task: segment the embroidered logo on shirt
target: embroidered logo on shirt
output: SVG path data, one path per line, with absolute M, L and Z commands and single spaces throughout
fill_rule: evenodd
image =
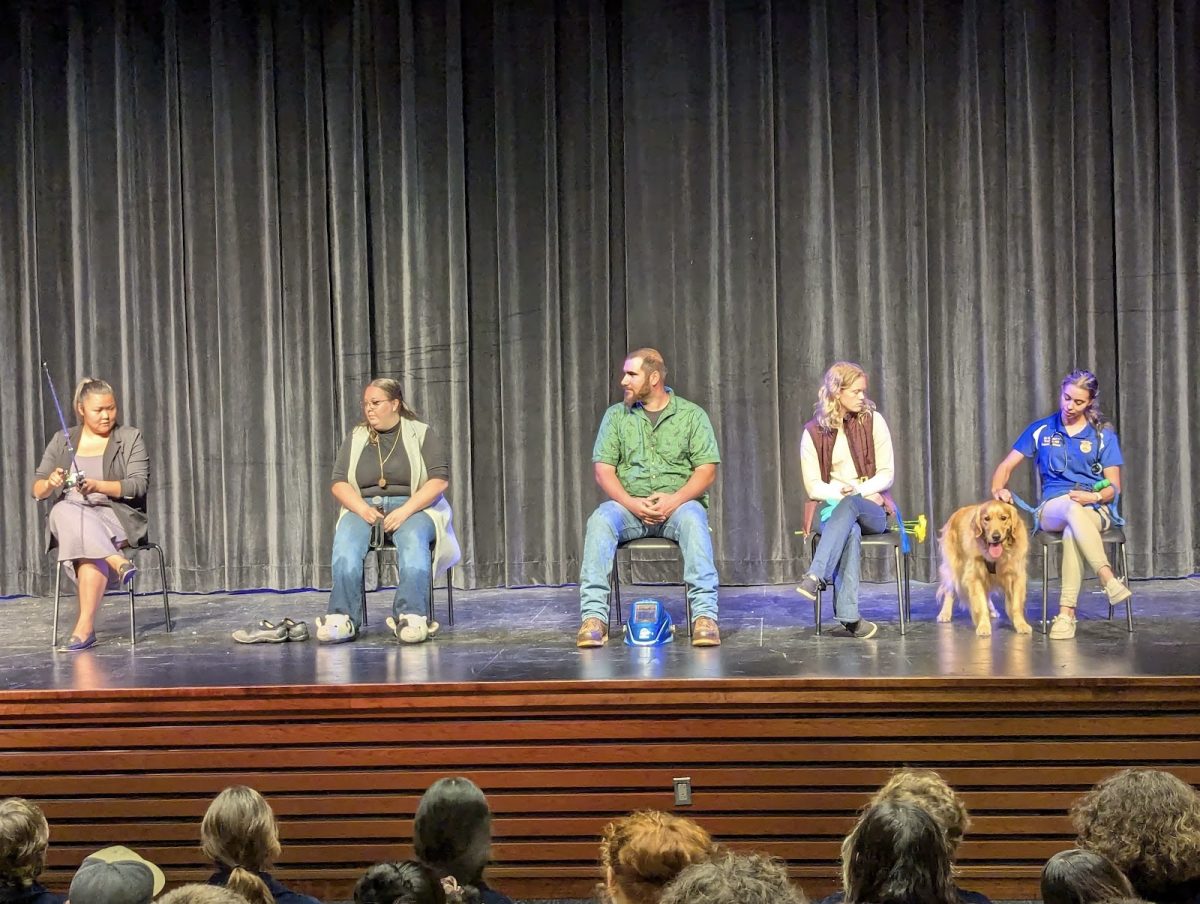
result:
M 1087 440 L 1082 440 L 1079 445 L 1079 449 L 1081 453 L 1086 454 L 1092 451 L 1093 445 L 1091 441 Z

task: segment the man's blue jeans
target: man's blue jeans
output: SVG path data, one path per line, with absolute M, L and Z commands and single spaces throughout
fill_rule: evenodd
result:
M 596 617 L 607 624 L 609 617 L 610 582 L 615 552 L 619 543 L 647 537 L 665 537 L 678 543 L 683 557 L 685 581 L 693 619 L 703 616 L 717 618 L 717 593 L 719 582 L 715 566 L 706 509 L 697 501 L 684 502 L 664 524 L 647 525 L 640 521 L 625 507 L 614 501 L 606 501 L 588 518 L 580 580 L 581 618 Z
M 859 620 L 858 596 L 860 581 L 861 551 L 861 535 L 866 534 L 881 534 L 887 529 L 887 513 L 884 508 L 859 495 L 848 495 L 838 502 L 830 516 L 820 527 L 821 537 L 809 572 L 827 583 L 832 581 L 835 587 L 834 602 L 835 617 L 844 624 L 849 625 Z
M 435 537 L 435 527 L 429 515 L 422 511 L 409 517 L 390 537 L 396 548 L 398 568 L 398 581 L 393 601 L 393 614 L 398 617 L 403 612 L 425 613 L 427 607 L 429 590 L 432 579 L 432 560 L 430 549 Z M 355 513 L 351 512 L 341 518 L 335 531 L 332 555 L 333 586 L 327 612 L 349 615 L 356 627 L 361 627 L 364 616 L 363 584 L 364 560 L 370 544 L 371 526 Z M 382 510 L 387 513 L 406 503 L 408 497 L 383 497 Z

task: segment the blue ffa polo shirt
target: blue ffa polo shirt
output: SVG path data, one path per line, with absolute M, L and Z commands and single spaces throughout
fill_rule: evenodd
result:
M 1091 423 L 1085 423 L 1084 429 L 1074 436 L 1068 436 L 1059 412 L 1029 425 L 1017 440 L 1013 448 L 1028 458 L 1034 458 L 1040 475 L 1042 502 L 1061 496 L 1076 488 L 1091 490 L 1094 483 L 1102 479 L 1104 469 L 1122 465 L 1123 461 L 1116 432 L 1106 428 L 1098 435 Z

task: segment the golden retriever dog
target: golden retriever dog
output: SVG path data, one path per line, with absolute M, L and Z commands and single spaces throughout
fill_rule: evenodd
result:
M 998 501 L 989 501 L 979 504 L 964 506 L 952 514 L 940 533 L 941 552 L 940 585 L 936 595 L 942 604 L 937 622 L 950 622 L 955 598 L 963 600 L 970 612 L 979 636 L 990 636 L 992 618 L 997 616 L 988 594 L 997 590 L 1003 593 L 1007 614 L 1017 634 L 1030 634 L 1032 630 L 1024 615 L 1027 588 L 1028 530 L 1014 505 Z

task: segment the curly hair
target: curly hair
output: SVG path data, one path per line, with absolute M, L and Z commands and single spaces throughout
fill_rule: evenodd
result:
M 246 904 L 247 899 L 231 889 L 221 886 L 194 883 L 180 886 L 156 899 L 156 904 Z
M 1113 898 L 1127 898 L 1133 896 L 1133 889 L 1127 877 L 1107 858 L 1094 852 L 1076 848 L 1060 852 L 1049 859 L 1043 868 L 1040 884 L 1043 904 L 1091 904 Z
M 36 805 L 22 798 L 12 797 L 0 801 L 0 886 L 23 886 L 32 883 L 41 873 L 44 867 L 49 837 L 49 827 L 44 815 Z
M 915 803 L 888 799 L 868 807 L 842 845 L 843 882 L 847 904 L 907 904 L 920 901 L 924 904 L 958 904 L 959 896 L 952 879 L 951 847 L 942 828 L 927 811 Z
M 814 417 L 821 429 L 828 432 L 840 429 L 842 420 L 837 396 L 859 379 L 867 376 L 865 370 L 859 365 L 853 362 L 841 361 L 833 363 L 823 376 L 814 411 Z M 875 403 L 868 399 L 864 399 L 863 412 L 876 410 Z
M 1152 899 L 1170 887 L 1200 876 L 1200 798 L 1193 787 L 1170 773 L 1151 769 L 1127 769 L 1099 782 L 1070 809 L 1078 846 L 1105 856 L 1128 877 L 1138 895 Z
M 789 881 L 786 867 L 782 861 L 762 855 L 727 853 L 708 861 L 694 864 L 686 868 L 663 891 L 659 904 L 807 904 L 807 899 L 801 890 Z
M 906 801 L 916 804 L 932 816 L 945 833 L 953 855 L 956 851 L 970 825 L 969 814 L 964 802 L 935 770 L 899 770 L 875 793 L 868 806 L 887 800 Z
M 471 885 L 458 885 L 454 879 L 441 878 L 433 868 L 417 860 L 404 861 L 378 864 L 369 868 L 354 887 L 354 904 L 478 904 L 480 897 L 478 890 Z
M 611 896 L 618 897 L 627 904 L 656 904 L 665 886 L 691 864 L 708 860 L 715 853 L 715 846 L 708 832 L 691 820 L 660 811 L 638 811 L 608 824 L 604 830 L 600 847 L 601 864 L 605 871 Z

